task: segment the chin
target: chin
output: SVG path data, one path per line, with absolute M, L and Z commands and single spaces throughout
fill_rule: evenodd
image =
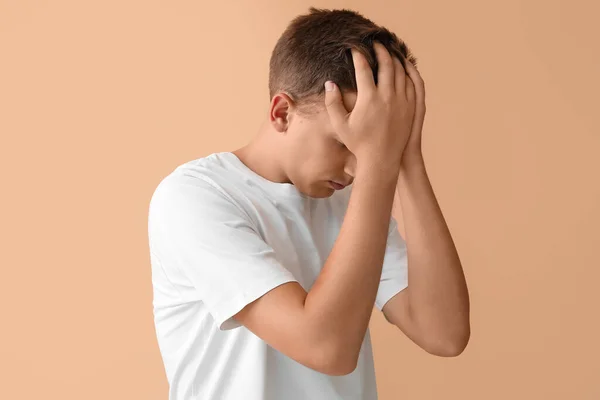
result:
M 302 191 L 303 194 L 309 197 L 317 199 L 330 197 L 335 193 L 335 189 L 331 188 L 324 188 L 320 187 L 316 188 L 313 187 L 311 191 L 307 193 L 307 192 Z
M 336 191 L 336 190 L 332 188 L 327 186 L 325 189 L 323 189 L 320 191 L 318 196 L 314 196 L 312 197 L 321 198 L 327 198 L 332 196 Z
M 307 187 L 307 191 L 299 190 L 305 195 L 316 199 L 323 198 L 328 198 L 335 194 L 336 190 L 330 186 L 326 180 L 324 184 L 320 182 L 318 183 L 314 183 Z
M 330 190 L 329 190 L 327 194 L 323 194 L 322 196 L 318 196 L 318 198 L 327 198 L 332 196 L 335 192 L 336 191 L 332 189 Z

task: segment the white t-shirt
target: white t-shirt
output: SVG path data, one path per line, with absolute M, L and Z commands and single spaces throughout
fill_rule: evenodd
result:
M 307 292 L 316 280 L 338 236 L 348 204 L 352 185 L 326 198 L 312 198 L 298 191 L 295 185 L 269 181 L 253 171 L 231 152 L 221 152 L 188 162 L 177 167 L 159 183 L 150 201 L 148 228 L 153 290 L 153 309 L 156 334 L 168 381 L 170 400 L 206 399 L 211 400 L 375 400 L 377 395 L 372 348 L 368 329 L 362 345 L 356 370 L 346 376 L 330 376 L 308 368 L 273 348 L 231 317 L 243 307 L 283 283 L 296 280 Z M 406 247 L 392 216 L 381 279 L 374 305 L 380 310 L 388 300 L 408 285 Z

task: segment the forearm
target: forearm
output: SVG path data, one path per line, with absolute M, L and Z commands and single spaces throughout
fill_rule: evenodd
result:
M 470 334 L 469 315 L 469 297 L 466 283 L 460 260 L 447 225 L 430 184 L 422 157 L 405 160 L 400 172 L 397 189 L 403 218 L 408 254 L 408 265 L 409 285 L 408 292 L 411 314 L 420 331 L 432 342 L 432 346 L 441 348 L 466 346 Z
M 346 214 L 340 232 L 331 252 L 319 276 L 308 294 L 305 304 L 310 319 L 327 338 L 330 343 L 335 343 L 336 348 L 341 350 L 344 363 L 355 363 L 370 320 L 381 275 L 398 172 L 387 174 L 379 174 L 368 168 L 359 169 L 356 174 Z

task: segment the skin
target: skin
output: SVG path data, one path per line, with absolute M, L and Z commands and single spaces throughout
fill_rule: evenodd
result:
M 335 192 L 329 181 L 333 181 L 348 186 L 353 182 L 356 170 L 356 157 L 345 145 L 333 127 L 324 104 L 315 112 L 308 115 L 300 113 L 294 101 L 285 93 L 279 93 L 272 98 L 269 115 L 262 124 L 256 137 L 247 145 L 232 152 L 245 164 L 262 176 L 274 182 L 294 184 L 300 192 L 315 198 L 327 198 Z M 356 92 L 348 92 L 342 97 L 347 110 L 353 110 L 357 97 Z

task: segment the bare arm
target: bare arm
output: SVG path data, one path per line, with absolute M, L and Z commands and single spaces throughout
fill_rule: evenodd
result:
M 336 243 L 317 280 L 307 296 L 305 306 L 308 319 L 323 336 L 320 340 L 330 343 L 335 349 L 336 359 L 344 366 L 354 369 L 372 312 L 381 275 L 397 178 L 394 174 L 376 177 L 367 168 L 358 169 L 347 212 Z
M 417 344 L 430 353 L 441 356 L 457 356 L 464 350 L 468 343 L 470 335 L 469 308 L 469 296 L 464 274 L 458 254 L 427 175 L 424 163 L 421 157 L 413 157 L 411 162 L 406 162 L 401 170 L 397 189 L 406 232 L 405 237 L 409 249 L 408 262 L 408 271 L 410 279 L 410 287 L 391 298 L 382 310 L 387 320 L 395 325 Z

